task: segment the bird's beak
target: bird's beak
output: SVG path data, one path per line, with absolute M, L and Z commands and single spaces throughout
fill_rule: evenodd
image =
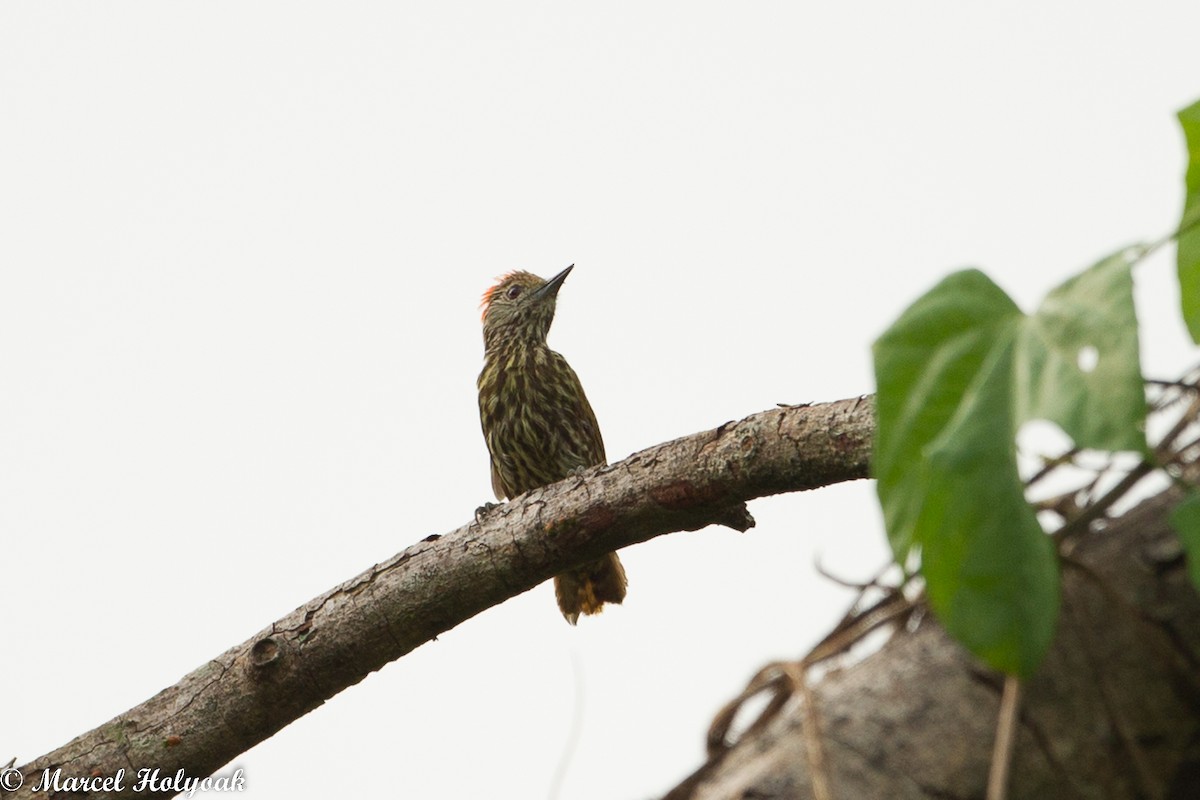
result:
M 535 293 L 535 297 L 538 301 L 548 297 L 555 297 L 567 276 L 572 270 L 575 265 L 572 264 L 550 279 L 542 286 L 537 289 Z

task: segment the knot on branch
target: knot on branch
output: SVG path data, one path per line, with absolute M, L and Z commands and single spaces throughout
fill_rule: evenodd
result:
M 254 643 L 250 651 L 250 663 L 255 673 L 277 663 L 281 655 L 281 649 L 277 641 L 270 637 L 265 637 Z

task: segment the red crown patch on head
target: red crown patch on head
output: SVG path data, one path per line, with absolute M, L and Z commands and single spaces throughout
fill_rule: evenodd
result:
M 484 292 L 480 300 L 481 320 L 485 318 L 490 304 L 503 283 L 512 273 L 511 272 L 496 278 L 496 283 Z
M 490 304 L 502 288 L 518 276 L 530 274 L 522 270 L 513 270 L 496 278 L 496 283 L 483 293 L 480 304 L 481 314 L 481 320 L 486 318 Z

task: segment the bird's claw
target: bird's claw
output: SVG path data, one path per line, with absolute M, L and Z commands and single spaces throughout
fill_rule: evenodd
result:
M 498 506 L 499 504 L 490 502 L 486 502 L 475 510 L 474 517 L 477 523 L 481 522 L 481 517 L 485 515 Z

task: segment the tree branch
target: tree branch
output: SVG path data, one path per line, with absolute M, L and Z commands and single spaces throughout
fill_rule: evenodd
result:
M 112 777 L 124 770 L 123 791 L 91 791 L 86 797 L 132 797 L 139 769 L 158 769 L 162 776 L 206 776 L 365 676 L 484 610 L 532 588 L 565 569 L 611 551 L 667 533 L 721 524 L 744 530 L 754 524 L 743 505 L 746 500 L 867 477 L 870 445 L 874 430 L 874 399 L 866 397 L 819 405 L 777 408 L 645 450 L 614 464 L 593 469 L 480 514 L 476 520 L 442 536 L 433 535 L 312 600 L 243 643 L 233 647 L 142 704 L 20 768 L 27 781 L 16 793 L 0 791 L 0 798 L 28 797 L 45 770 L 61 769 L 62 779 Z M 55 797 L 84 797 L 85 793 L 66 791 Z

